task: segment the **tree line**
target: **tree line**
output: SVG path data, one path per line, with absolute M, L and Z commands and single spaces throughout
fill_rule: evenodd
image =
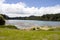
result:
M 15 19 L 22 20 L 37 20 L 48 21 L 60 21 L 60 13 L 55 13 L 57 14 L 47 14 L 40 16 L 36 16 L 32 15 L 28 17 L 9 17 L 6 15 L 1 14 L 5 19 L 9 20 L 13 19 L 14 21 Z

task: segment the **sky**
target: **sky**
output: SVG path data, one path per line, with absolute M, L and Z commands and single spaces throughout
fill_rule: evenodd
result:
M 0 0 L 0 14 L 5 14 L 9 16 L 10 17 L 16 17 L 23 16 L 21 17 L 34 15 L 37 16 L 41 16 L 45 14 L 51 14 L 60 13 L 60 0 Z
M 60 4 L 60 0 L 6 0 L 5 3 L 13 4 L 17 4 L 15 3 L 21 2 L 25 3 L 28 7 L 33 7 L 31 6 L 38 7 L 39 8 L 43 6 L 44 7 L 50 6 L 59 5 Z

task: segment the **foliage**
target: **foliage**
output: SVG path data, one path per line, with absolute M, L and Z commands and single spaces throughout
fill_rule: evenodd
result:
M 57 14 L 47 14 L 40 16 L 36 16 L 32 15 L 28 17 L 12 17 L 12 18 L 7 16 L 7 15 L 0 14 L 6 19 L 14 19 L 25 20 L 38 20 L 49 21 L 60 21 L 60 13 L 55 13 Z
M 57 28 L 51 28 L 47 31 L 60 31 L 60 27 L 55 27 Z
M 48 31 L 55 31 L 53 30 L 55 29 L 52 28 L 48 29 Z
M 5 18 L 4 20 L 3 16 L 0 15 L 0 25 L 4 25 L 5 23 Z
M 0 25 L 0 28 L 6 28 L 13 29 L 17 29 L 17 27 L 12 25 Z
M 56 14 L 48 14 L 41 16 L 41 20 L 45 20 L 52 21 L 60 21 L 60 13 Z
M 4 14 L 0 14 L 2 16 L 3 16 L 4 19 L 9 19 L 9 17 L 8 16 Z

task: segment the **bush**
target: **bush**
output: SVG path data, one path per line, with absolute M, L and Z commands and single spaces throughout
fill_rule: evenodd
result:
M 43 30 L 38 27 L 34 27 L 32 28 L 30 29 L 33 30 L 39 30 L 37 31 Z
M 36 28 L 34 27 L 32 28 L 30 29 L 32 30 L 36 30 Z
M 56 27 L 55 29 L 56 31 L 60 31 L 60 27 Z
M 50 29 L 47 30 L 49 31 L 54 31 L 54 29 L 52 28 Z
M 4 25 L 5 24 L 5 20 L 4 20 L 3 16 L 0 15 L 0 25 Z
M 0 28 L 6 28 L 13 29 L 17 29 L 17 27 L 13 25 L 0 25 Z
M 47 31 L 60 31 L 60 27 L 55 27 L 57 28 L 52 28 Z

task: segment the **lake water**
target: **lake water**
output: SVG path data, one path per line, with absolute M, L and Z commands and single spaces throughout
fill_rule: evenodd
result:
M 6 20 L 6 25 L 14 25 L 18 27 L 19 28 L 27 28 L 35 26 L 60 26 L 60 22 L 58 21 L 42 21 L 30 20 Z

